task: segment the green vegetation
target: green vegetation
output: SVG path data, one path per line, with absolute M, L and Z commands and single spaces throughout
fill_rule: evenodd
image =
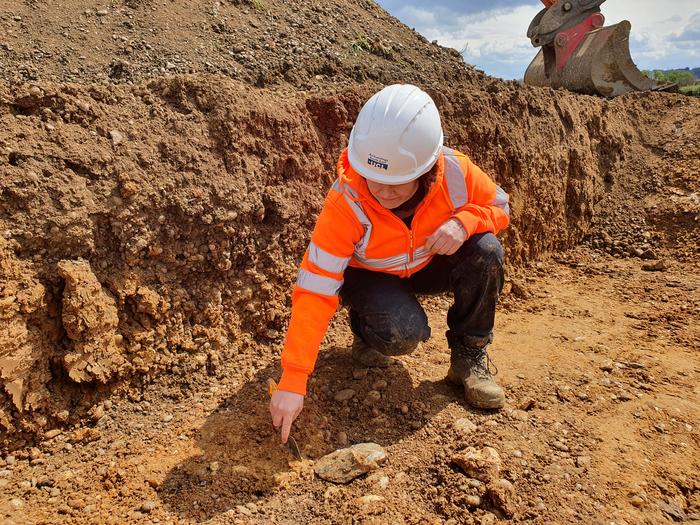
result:
M 648 77 L 660 81 L 665 81 L 677 83 L 679 87 L 690 86 L 694 85 L 697 81 L 697 80 L 693 72 L 687 69 L 683 69 L 679 70 L 652 70 L 654 71 L 644 70 L 643 73 Z
M 697 85 L 687 86 L 680 87 L 680 92 L 687 95 L 700 97 L 700 84 Z
M 350 44 L 351 49 L 354 53 L 358 53 L 362 51 L 372 52 L 373 46 L 370 40 L 364 35 L 357 34 L 354 40 Z

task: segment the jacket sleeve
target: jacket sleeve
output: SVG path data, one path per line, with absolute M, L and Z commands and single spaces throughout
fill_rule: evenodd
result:
M 350 210 L 337 184 L 330 191 L 318 218 L 308 247 L 304 255 L 292 295 L 292 313 L 282 354 L 282 375 L 278 389 L 294 392 L 305 395 L 308 376 L 313 370 L 321 342 L 327 330 L 328 324 L 339 304 L 338 294 L 343 282 L 343 274 L 353 253 L 355 245 L 360 239 L 364 230 Z
M 469 236 L 479 233 L 490 232 L 496 234 L 508 226 L 510 220 L 509 195 L 465 155 L 460 157 L 460 164 L 464 173 L 467 192 L 467 203 L 455 211 L 454 216 L 461 222 Z

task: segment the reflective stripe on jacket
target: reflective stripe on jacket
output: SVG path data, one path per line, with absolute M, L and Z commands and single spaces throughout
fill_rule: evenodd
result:
M 497 233 L 509 224 L 508 195 L 465 155 L 445 147 L 437 162 L 436 178 L 416 210 L 409 229 L 400 218 L 382 206 L 370 193 L 365 180 L 348 165 L 347 149 L 341 154 L 337 167 L 338 178 L 329 191 L 306 250 L 292 295 L 292 312 L 282 356 L 283 373 L 278 389 L 305 394 L 308 376 L 313 369 L 320 345 L 330 320 L 339 305 L 338 293 L 343 283 L 343 273 L 348 265 L 407 277 L 425 267 L 433 256 L 425 247 L 426 239 L 450 218 L 458 218 L 469 236 L 485 232 Z

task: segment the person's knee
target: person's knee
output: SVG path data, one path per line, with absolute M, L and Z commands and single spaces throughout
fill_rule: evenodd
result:
M 476 242 L 476 251 L 479 256 L 487 260 L 494 261 L 502 265 L 504 258 L 504 250 L 499 240 L 494 234 L 489 232 L 482 235 Z
M 402 355 L 409 354 L 415 350 L 420 342 L 427 340 L 430 336 L 430 330 L 426 314 L 417 304 L 415 308 L 404 308 L 391 314 L 378 314 L 370 316 L 366 321 L 363 335 L 367 343 L 377 350 L 387 355 Z
M 489 232 L 475 235 L 468 239 L 463 251 L 462 256 L 463 260 L 468 261 L 472 266 L 497 267 L 502 267 L 504 262 L 504 251 L 499 239 L 492 233 Z

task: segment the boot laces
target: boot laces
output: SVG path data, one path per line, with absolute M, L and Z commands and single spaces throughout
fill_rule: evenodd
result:
M 498 370 L 495 364 L 491 359 L 485 348 L 479 349 L 471 349 L 469 353 L 469 359 L 472 364 L 472 369 L 477 376 L 483 379 L 489 379 L 493 376 L 497 375 Z

